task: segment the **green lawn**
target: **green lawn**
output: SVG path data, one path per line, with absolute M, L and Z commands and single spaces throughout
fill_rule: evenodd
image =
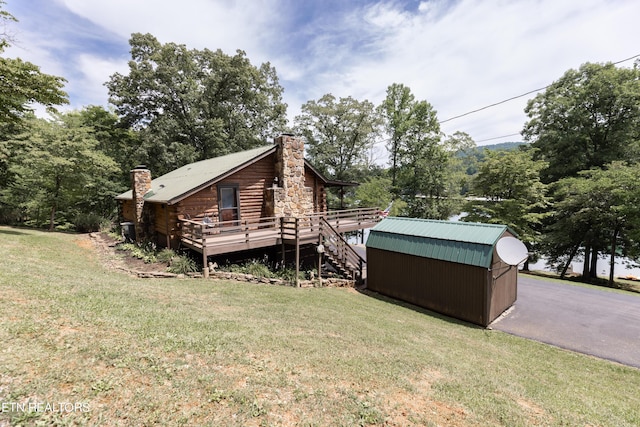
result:
M 382 298 L 346 289 L 308 289 L 196 279 L 137 279 L 103 267 L 86 237 L 0 227 L 0 426 L 11 425 L 275 425 L 329 426 L 378 425 L 528 426 L 535 425 L 592 426 L 640 426 L 640 370 L 469 325 Z M 15 405 L 63 403 L 49 411 L 23 411 Z M 82 405 L 78 411 L 61 411 L 65 403 Z

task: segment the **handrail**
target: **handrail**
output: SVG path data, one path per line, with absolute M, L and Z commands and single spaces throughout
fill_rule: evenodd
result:
M 360 278 L 362 278 L 363 267 L 366 262 L 336 230 L 324 217 L 320 217 L 321 224 L 322 236 L 326 239 L 336 238 L 337 242 L 337 248 L 339 259 L 343 262 L 345 267 L 349 268 L 349 262 L 352 266 L 351 270 L 357 269 Z M 326 232 L 327 228 L 330 232 Z
M 207 223 L 200 221 L 196 221 L 189 219 L 183 219 L 179 222 L 182 222 L 181 238 L 188 243 L 197 246 L 205 246 L 207 240 L 223 233 L 227 236 L 234 235 L 243 235 L 245 241 L 249 241 L 249 232 L 261 229 L 276 228 L 280 222 L 280 218 L 276 217 L 264 217 L 262 218 L 233 221 L 213 222 Z

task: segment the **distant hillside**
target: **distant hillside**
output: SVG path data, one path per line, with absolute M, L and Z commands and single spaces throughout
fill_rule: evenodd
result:
M 481 152 L 483 149 L 487 149 L 491 151 L 508 150 L 513 150 L 522 145 L 526 145 L 528 143 L 522 142 L 503 142 L 505 143 L 501 143 L 486 145 L 479 146 L 477 147 Z

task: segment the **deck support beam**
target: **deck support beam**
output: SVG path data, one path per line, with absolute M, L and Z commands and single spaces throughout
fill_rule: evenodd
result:
M 299 218 L 296 217 L 295 220 L 295 286 L 300 287 L 299 279 L 300 261 L 300 250 L 299 227 Z
M 207 250 L 206 243 L 206 239 L 203 235 L 202 244 L 203 268 L 203 276 L 205 279 L 209 278 L 209 272 Z M 201 229 L 205 228 L 201 226 Z

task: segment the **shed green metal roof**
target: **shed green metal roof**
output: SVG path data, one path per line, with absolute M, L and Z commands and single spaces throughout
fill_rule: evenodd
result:
M 489 268 L 491 264 L 495 245 L 505 232 L 510 230 L 504 225 L 430 220 L 407 218 L 388 217 L 383 220 L 371 229 L 366 245 L 368 247 L 457 263 Z
M 218 181 L 244 167 L 276 151 L 276 145 L 266 145 L 252 149 L 200 161 L 186 165 L 152 180 L 151 189 L 143 198 L 147 201 L 152 202 L 173 204 L 209 185 Z M 132 191 L 130 190 L 117 196 L 116 199 L 123 200 L 132 200 Z

